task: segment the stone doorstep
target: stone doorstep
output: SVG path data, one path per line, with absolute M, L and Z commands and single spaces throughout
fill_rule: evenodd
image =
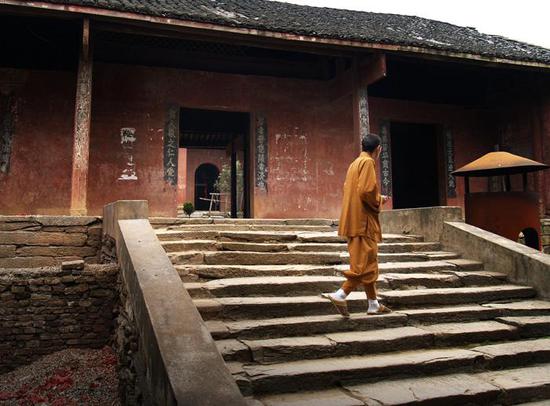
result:
M 366 331 L 354 331 L 327 333 L 320 335 L 312 335 L 251 340 L 243 339 L 225 339 L 217 341 L 220 351 L 226 361 L 254 362 L 259 363 L 275 363 L 291 361 L 299 359 L 311 359 L 381 353 L 419 349 L 425 349 L 436 346 L 464 345 L 488 341 L 501 341 L 519 338 L 518 328 L 494 321 L 476 321 L 468 323 L 452 323 L 373 329 Z
M 247 379 L 250 388 L 244 387 L 245 392 L 250 389 L 259 394 L 269 392 L 289 392 L 299 390 L 317 389 L 334 386 L 337 382 L 343 383 L 356 380 L 364 380 L 367 375 L 370 379 L 381 378 L 405 372 L 409 374 L 433 374 L 460 368 L 472 369 L 484 366 L 490 369 L 497 367 L 518 367 L 528 364 L 548 362 L 550 358 L 550 337 L 545 339 L 529 340 L 475 347 L 469 350 L 453 348 L 408 351 L 385 354 L 296 361 L 265 365 L 257 364 L 232 365 L 233 371 L 241 370 L 241 379 Z
M 359 405 L 372 405 L 401 406 L 415 404 L 438 404 L 451 406 L 455 405 L 476 404 L 496 404 L 502 402 L 506 404 L 524 401 L 543 396 L 550 397 L 550 365 L 544 364 L 536 366 L 471 374 L 458 373 L 449 375 L 442 375 L 405 379 L 387 380 L 374 383 L 357 385 L 345 385 L 341 388 L 294 394 L 280 394 L 263 396 L 258 398 L 263 406 L 289 406 L 324 405 L 324 399 L 331 400 L 326 405 L 352 406 Z M 526 403 L 522 406 L 540 406 L 550 404 L 546 401 Z
M 224 317 L 231 318 L 250 318 L 255 319 L 269 317 L 280 317 L 283 313 L 288 316 L 325 314 L 334 312 L 332 305 L 329 301 L 318 296 L 299 296 L 295 297 L 230 297 L 211 299 L 196 299 L 195 303 L 203 318 L 208 319 Z M 412 291 L 387 291 L 379 295 L 385 303 L 395 307 L 394 310 L 404 307 L 413 307 L 431 305 L 442 305 L 484 303 L 498 300 L 523 299 L 535 296 L 533 288 L 510 285 L 498 285 L 489 287 L 434 289 L 419 289 Z M 363 293 L 357 292 L 352 292 L 347 302 L 351 312 L 364 310 L 366 305 L 366 299 Z
M 201 224 L 179 225 L 169 225 L 166 229 L 172 231 L 262 231 L 273 232 L 277 231 L 296 232 L 335 232 L 336 228 L 329 225 L 308 225 L 266 224 L 244 224 Z M 158 229 L 163 231 L 164 229 Z

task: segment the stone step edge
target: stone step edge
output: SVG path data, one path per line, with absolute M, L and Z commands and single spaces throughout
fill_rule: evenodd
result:
M 476 371 L 491 371 L 504 368 L 528 366 L 542 363 L 550 362 L 550 337 L 531 340 L 522 340 L 479 346 L 467 349 L 456 347 L 440 349 L 417 350 L 362 356 L 341 357 L 326 359 L 303 360 L 270 364 L 245 364 L 231 361 L 227 363 L 244 395 L 290 392 L 327 387 L 332 387 L 338 383 L 354 382 L 368 380 L 372 382 L 394 375 L 415 377 L 448 373 L 459 370 Z
M 516 404 L 532 400 L 536 391 L 540 400 L 544 397 L 547 401 L 527 403 L 521 405 L 541 406 L 550 403 L 550 379 L 546 382 L 535 379 L 532 385 L 524 382 L 520 385 L 516 384 L 517 380 L 513 376 L 540 376 L 541 367 L 550 371 L 550 364 L 538 364 L 533 366 L 467 374 L 459 372 L 451 374 L 402 379 L 395 379 L 379 382 L 354 385 L 343 385 L 343 387 L 295 394 L 279 394 L 260 396 L 257 400 L 260 405 L 292 406 L 309 402 L 314 405 L 319 399 L 331 399 L 334 404 L 361 405 L 365 406 L 375 404 L 409 405 L 413 403 L 446 404 Z M 439 388 L 428 392 L 426 388 Z M 499 380 L 499 376 L 506 379 Z
M 397 310 L 404 307 L 410 307 L 413 302 L 421 307 L 431 307 L 467 304 L 476 304 L 514 299 L 524 299 L 533 298 L 537 292 L 531 287 L 512 285 L 496 285 L 487 287 L 418 289 L 414 291 L 387 291 L 380 294 L 382 301 Z M 298 315 L 326 314 L 332 309 L 329 301 L 318 296 L 310 296 L 275 297 L 225 297 L 209 299 L 194 299 L 195 305 L 205 320 L 229 318 L 242 319 L 254 318 L 252 314 L 270 314 L 274 311 L 281 315 L 285 306 L 299 305 Z M 348 302 L 351 311 L 360 306 L 365 307 L 366 299 L 361 292 L 351 292 Z M 297 315 L 296 313 L 287 313 L 290 315 Z M 268 308 L 274 309 L 267 313 Z
M 343 283 L 346 279 L 343 275 L 335 273 L 335 275 L 306 275 L 284 276 L 258 276 L 234 278 L 225 278 L 215 279 L 205 282 L 183 282 L 185 287 L 192 297 L 199 297 L 193 296 L 203 293 L 213 298 L 217 296 L 210 293 L 229 288 L 237 289 L 241 286 L 244 294 L 245 289 L 262 286 L 272 286 L 272 278 L 277 278 L 277 284 L 293 286 L 305 284 L 306 285 L 324 284 L 337 286 Z M 449 271 L 443 271 L 435 273 L 422 272 L 416 273 L 399 273 L 385 272 L 381 273 L 377 283 L 380 291 L 388 290 L 402 290 L 399 286 L 415 287 L 422 279 L 451 284 L 455 283 L 455 287 L 480 287 L 491 286 L 505 283 L 507 279 L 507 274 L 492 272 L 464 273 Z M 467 280 L 477 276 L 478 280 L 495 283 L 473 284 Z M 354 291 L 363 291 L 362 286 L 358 286 Z M 231 283 L 237 280 L 242 283 Z M 397 283 L 398 287 L 391 287 Z M 230 295 L 216 297 L 230 297 Z M 229 281 L 225 285 L 223 281 Z
M 361 355 L 366 351 L 371 355 L 401 351 L 442 348 L 460 345 L 465 346 L 502 343 L 520 339 L 530 339 L 550 336 L 546 330 L 550 324 L 550 315 L 537 324 L 543 328 L 535 329 L 533 325 L 509 322 L 504 317 L 491 320 L 460 322 L 449 322 L 429 324 L 421 324 L 393 327 L 386 327 L 368 330 L 367 334 L 363 331 L 347 331 L 297 336 L 273 338 L 258 338 L 254 339 L 240 338 L 216 340 L 218 348 L 226 361 L 237 361 L 250 363 L 269 364 L 284 362 L 285 357 L 293 357 L 297 360 L 331 358 L 335 357 Z
M 206 326 L 215 340 L 224 339 L 239 338 L 243 331 L 248 332 L 258 329 L 264 329 L 276 326 L 284 329 L 285 325 L 289 326 L 286 331 L 292 326 L 314 323 L 333 323 L 337 325 L 350 326 L 350 329 L 333 329 L 328 332 L 353 331 L 369 331 L 370 327 L 377 328 L 381 326 L 389 328 L 409 326 L 443 324 L 457 319 L 455 315 L 457 312 L 464 320 L 475 321 L 496 320 L 500 318 L 512 319 L 538 317 L 550 317 L 550 305 L 545 308 L 515 309 L 490 307 L 496 304 L 488 303 L 480 305 L 454 306 L 433 308 L 407 309 L 401 309 L 389 314 L 374 316 L 369 316 L 364 312 L 351 313 L 350 319 L 346 320 L 337 314 L 287 317 L 263 319 L 242 319 L 237 321 L 211 320 L 206 321 Z M 520 300 L 511 303 L 545 303 L 542 301 L 527 301 Z M 517 320 L 505 320 L 507 324 L 517 325 Z M 249 333 L 246 338 L 250 339 L 257 336 Z M 360 323 L 369 321 L 366 325 L 358 326 Z M 249 325 L 248 330 L 241 327 Z M 286 336 L 275 336 L 279 338 Z M 426 323 L 427 319 L 431 323 Z

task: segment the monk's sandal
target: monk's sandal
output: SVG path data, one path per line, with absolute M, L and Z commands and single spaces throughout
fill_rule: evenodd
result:
M 392 310 L 382 304 L 380 304 L 378 310 L 376 311 L 367 311 L 367 314 L 370 315 L 376 315 L 383 314 L 392 313 Z
M 330 300 L 333 305 L 340 314 L 345 318 L 349 318 L 350 316 L 346 300 L 339 300 L 335 298 L 329 293 L 322 293 L 321 296 L 322 297 Z

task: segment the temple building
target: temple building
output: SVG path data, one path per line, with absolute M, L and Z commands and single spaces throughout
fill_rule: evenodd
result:
M 73 0 L 30 1 L 0 0 L 0 34 L 3 39 L 0 55 L 0 214 L 101 214 L 104 204 L 120 199 L 148 199 L 152 216 L 176 216 L 178 206 L 189 200 L 199 209 L 208 210 L 208 197 L 217 190 L 214 185 L 224 170 L 230 172 L 228 207 L 234 216 L 266 218 L 338 217 L 346 168 L 360 151 L 360 136 L 369 131 L 381 135 L 384 149 L 379 164 L 382 193 L 392 196 L 387 209 L 464 204 L 464 183 L 450 173 L 487 152 L 501 150 L 547 163 L 550 156 L 550 50 L 442 22 L 416 17 L 310 7 L 263 0 L 167 0 L 163 1 Z M 550 212 L 550 173 L 528 174 L 528 186 L 541 195 L 540 215 Z M 487 190 L 487 182 L 498 188 L 498 179 L 471 181 L 472 190 Z

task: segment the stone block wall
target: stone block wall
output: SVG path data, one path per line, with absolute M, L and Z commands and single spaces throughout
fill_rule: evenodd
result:
M 85 348 L 99 348 L 109 343 L 112 339 L 118 303 L 117 283 L 118 265 L 86 265 L 80 260 L 62 266 L 30 269 L 0 269 L 0 373 L 33 361 L 42 355 L 72 347 Z
M 59 265 L 64 261 L 79 260 L 81 259 L 89 263 L 97 263 L 99 259 L 99 253 L 101 242 L 102 225 L 99 217 L 48 216 L 0 216 L 0 268 L 27 268 Z

